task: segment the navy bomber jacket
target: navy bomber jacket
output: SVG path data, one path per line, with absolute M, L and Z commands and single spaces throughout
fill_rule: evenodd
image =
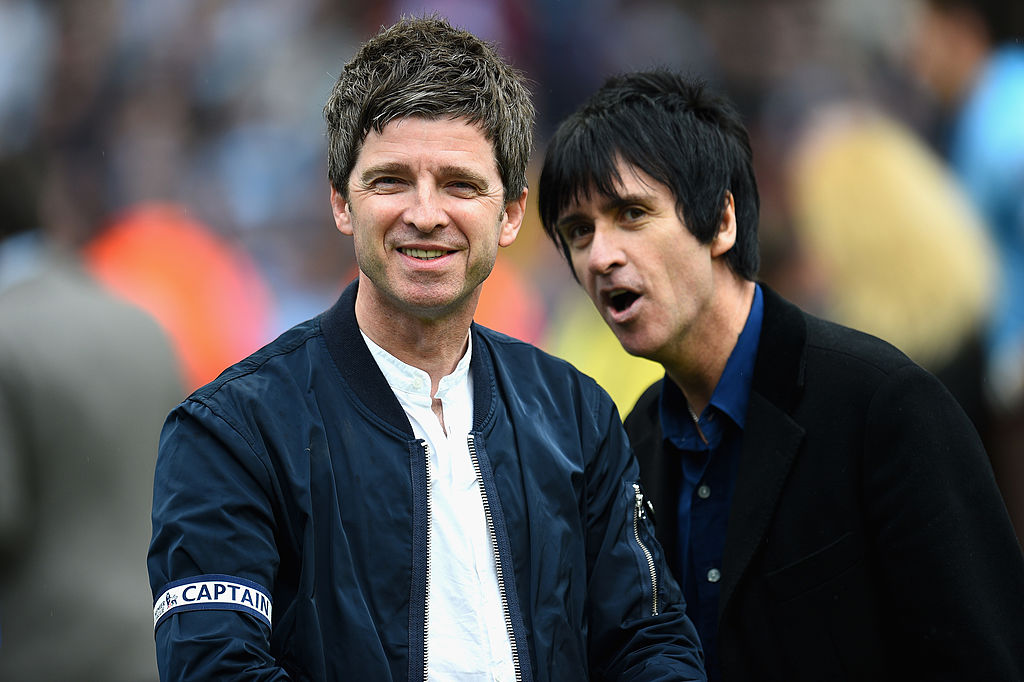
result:
M 156 472 L 149 570 L 154 597 L 157 655 L 162 680 L 412 680 L 425 678 L 427 534 L 428 518 L 426 453 L 361 337 L 354 317 L 355 283 L 328 312 L 295 327 L 188 398 L 170 414 L 162 434 Z M 478 465 L 518 673 L 521 680 L 704 680 L 700 645 L 653 534 L 632 456 L 612 400 L 592 380 L 532 346 L 473 325 L 474 416 L 470 447 Z

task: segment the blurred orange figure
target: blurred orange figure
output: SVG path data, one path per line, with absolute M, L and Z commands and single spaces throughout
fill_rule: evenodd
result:
M 85 245 L 82 253 L 87 266 L 96 278 L 117 294 L 143 308 L 156 318 L 170 336 L 181 363 L 187 388 L 192 390 L 212 380 L 224 369 L 257 349 L 268 340 L 271 312 L 269 288 L 250 257 L 211 232 L 206 226 L 188 217 L 184 208 L 173 204 L 146 204 L 127 210 Z
M 543 303 L 521 271 L 513 264 L 498 258 L 490 275 L 483 285 L 474 320 L 479 324 L 531 343 L 536 343 L 540 341 L 545 324 L 545 312 Z

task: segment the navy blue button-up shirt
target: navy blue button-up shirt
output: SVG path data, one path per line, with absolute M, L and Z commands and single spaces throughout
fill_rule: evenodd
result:
M 678 553 L 668 561 L 684 590 L 688 614 L 695 625 L 703 643 L 709 680 L 720 679 L 717 645 L 718 606 L 723 553 L 728 515 L 738 467 L 742 438 L 763 317 L 763 299 L 760 287 L 756 286 L 754 298 L 749 315 L 708 404 L 699 416 L 695 426 L 683 393 L 675 383 L 666 377 L 660 403 L 660 415 L 664 438 L 680 454 L 681 480 L 678 510 Z

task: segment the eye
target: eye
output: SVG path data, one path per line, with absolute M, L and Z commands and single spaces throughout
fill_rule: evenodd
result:
M 447 190 L 457 197 L 463 197 L 467 198 L 475 196 L 480 193 L 480 189 L 475 184 L 465 181 L 455 181 L 447 184 Z
M 563 227 L 561 231 L 564 240 L 573 248 L 581 248 L 585 246 L 594 230 L 593 225 L 586 223 L 573 223 Z
M 636 222 L 646 217 L 647 213 L 644 209 L 638 206 L 627 206 L 621 211 L 620 215 L 623 221 L 628 223 L 631 222 Z
M 405 183 L 402 179 L 394 176 L 380 176 L 372 180 L 370 184 L 373 189 L 384 193 L 396 191 L 403 187 Z

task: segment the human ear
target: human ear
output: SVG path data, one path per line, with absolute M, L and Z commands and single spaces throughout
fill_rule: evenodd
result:
M 525 187 L 519 197 L 511 201 L 506 204 L 502 219 L 499 237 L 499 246 L 505 247 L 510 245 L 515 241 L 525 216 L 526 199 L 528 191 Z
M 349 211 L 348 201 L 332 186 L 330 196 L 330 200 L 333 216 L 338 230 L 342 233 L 351 236 L 353 232 L 351 220 L 351 215 Z
M 716 235 L 711 244 L 711 253 L 712 257 L 717 257 L 726 253 L 735 245 L 737 236 L 737 229 L 734 198 L 731 192 L 726 191 L 725 204 L 720 224 Z

